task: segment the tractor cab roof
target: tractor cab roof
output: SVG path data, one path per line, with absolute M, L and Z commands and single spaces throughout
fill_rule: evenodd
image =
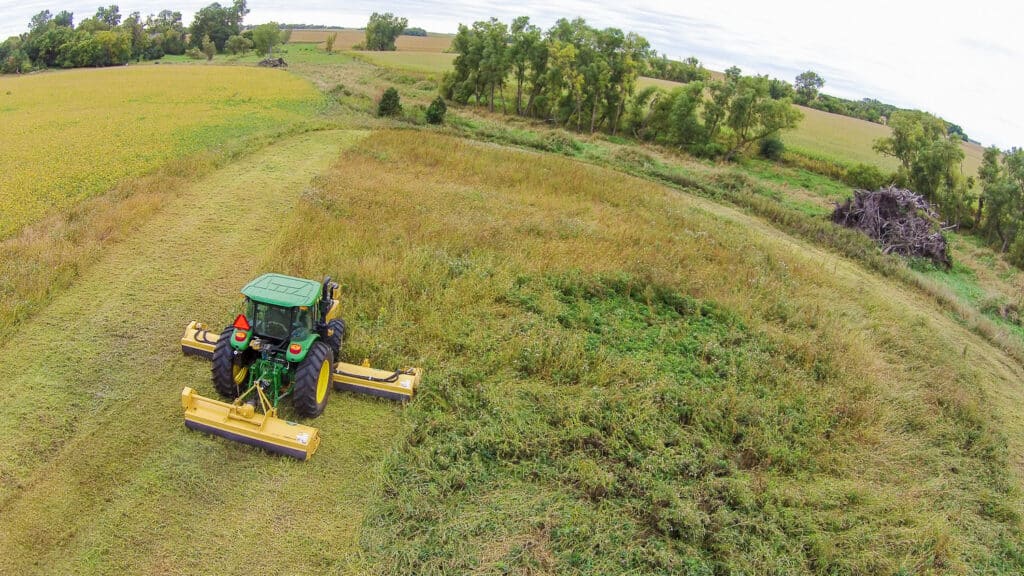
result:
M 261 276 L 251 281 L 242 289 L 241 294 L 254 301 L 288 308 L 304 306 L 311 306 L 320 298 L 322 288 L 321 284 L 315 281 L 270 273 Z

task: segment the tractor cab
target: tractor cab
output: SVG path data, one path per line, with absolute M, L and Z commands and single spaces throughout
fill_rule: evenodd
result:
M 250 349 L 268 351 L 275 351 L 287 348 L 286 361 L 291 362 L 301 362 L 322 331 L 317 329 L 324 316 L 320 309 L 325 302 L 322 297 L 325 290 L 324 285 L 315 281 L 274 274 L 264 274 L 246 285 L 241 291 L 246 300 L 245 312 L 236 318 L 230 346 L 240 352 Z M 329 281 L 326 288 L 331 289 Z

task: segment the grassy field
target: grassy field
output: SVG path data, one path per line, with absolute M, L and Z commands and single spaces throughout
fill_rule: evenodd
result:
M 0 449 L 0 544 L 6 552 L 0 560 L 0 574 L 65 574 L 242 574 L 251 568 L 258 550 L 260 569 L 268 573 L 321 573 L 338 568 L 355 554 L 357 528 L 376 481 L 376 465 L 392 445 L 399 410 L 392 404 L 337 393 L 318 424 L 325 434 L 318 458 L 308 464 L 267 456 L 259 451 L 185 430 L 176 397 L 185 384 L 212 396 L 208 362 L 182 357 L 177 344 L 184 322 L 194 318 L 227 324 L 238 301 L 237 291 L 251 277 L 272 266 L 289 229 L 272 225 L 287 218 L 311 180 L 336 160 L 339 150 L 365 137 L 365 133 L 332 131 L 290 138 L 212 174 L 179 193 L 134 236 L 106 250 L 102 259 L 55 299 L 37 319 L 8 335 L 1 347 L 10 371 L 1 386 L 6 400 L 0 410 L 0 427 L 6 439 Z M 364 342 L 373 328 L 362 326 L 355 342 Z
M 359 57 L 377 65 L 397 69 L 439 75 L 451 69 L 456 54 L 420 52 L 355 52 Z
M 320 95 L 301 79 L 275 71 L 246 68 L 191 69 L 143 66 L 97 70 L 77 70 L 23 77 L 0 76 L 0 134 L 5 152 L 0 158 L 0 240 L 54 209 L 67 208 L 86 198 L 108 190 L 121 181 L 153 170 L 171 160 L 205 150 L 227 141 L 308 118 L 322 102 Z
M 784 134 L 783 139 L 790 148 L 829 158 L 876 165 L 888 170 L 895 170 L 898 166 L 898 161 L 894 158 L 882 156 L 871 149 L 876 139 L 888 137 L 892 131 L 886 126 L 804 107 L 799 107 L 804 114 L 804 119 L 796 130 Z M 977 177 L 977 171 L 981 164 L 983 149 L 980 145 L 964 142 L 961 147 L 965 155 L 962 168 L 964 175 Z
M 579 137 L 477 111 L 452 109 L 447 127 L 416 126 L 419 107 L 437 92 L 431 74 L 300 44 L 289 46 L 290 76 L 321 89 L 321 104 L 270 140 L 234 139 L 248 150 L 189 168 L 170 193 L 156 194 L 143 185 L 95 198 L 108 203 L 74 216 L 89 230 L 102 232 L 123 206 L 135 222 L 95 249 L 33 313 L 8 326 L 0 351 L 7 360 L 0 417 L 0 574 L 146 574 L 247 573 L 410 574 L 1020 574 L 1024 569 L 1021 478 L 1024 471 L 1024 367 L 938 295 L 854 252 L 869 242 L 841 249 L 821 216 L 843 188 L 819 176 L 761 162 L 725 167 L 605 137 Z M 226 322 L 238 306 L 237 290 L 248 278 L 270 270 L 309 277 L 329 273 L 341 281 L 350 335 L 343 356 L 385 367 L 416 364 L 427 370 L 421 392 L 408 407 L 340 393 L 317 421 L 325 443 L 312 461 L 302 464 L 183 429 L 177 395 L 185 384 L 212 395 L 208 363 L 180 356 L 176 340 L 188 319 Z M 980 308 L 987 296 L 1019 290 L 1023 279 L 976 245 L 957 244 L 963 263 L 952 273 L 922 271 Z M 372 119 L 373 98 L 386 85 L 398 85 L 411 118 Z M 247 60 L 216 59 L 236 66 L 153 66 L 171 73 L 228 74 Z M 0 265 L 0 282 L 14 273 Z
M 382 490 L 363 535 L 371 568 L 381 573 L 619 573 L 737 572 L 752 573 L 963 573 L 987 568 L 1012 572 L 1017 564 L 1017 466 L 1024 440 L 1013 415 L 1021 399 L 1019 366 L 934 308 L 934 304 L 837 257 L 792 239 L 740 213 L 638 180 L 561 158 L 396 131 L 362 142 L 310 191 L 293 222 L 315 222 L 341 249 L 322 248 L 303 255 L 301 247 L 321 240 L 309 234 L 291 237 L 292 268 L 345 266 L 345 284 L 355 299 L 380 302 L 381 309 L 357 323 L 390 327 L 385 359 L 416 355 L 428 369 L 428 385 L 406 414 L 412 427 L 406 444 L 387 458 Z M 387 214 L 417 215 L 389 221 Z
M 293 30 L 290 40 L 291 43 L 308 43 L 323 44 L 329 35 L 337 33 L 334 49 L 338 51 L 346 51 L 365 41 L 365 30 L 342 29 L 342 30 Z M 450 47 L 453 35 L 430 33 L 425 37 L 401 35 L 397 38 L 396 47 L 398 51 L 403 51 L 436 53 L 443 52 Z

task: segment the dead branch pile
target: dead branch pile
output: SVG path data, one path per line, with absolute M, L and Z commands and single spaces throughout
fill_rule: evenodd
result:
M 275 68 L 288 66 L 283 58 L 266 58 L 258 63 L 258 66 L 265 67 L 270 67 Z
M 833 221 L 844 226 L 860 230 L 880 243 L 885 254 L 894 253 L 906 256 L 915 256 L 927 258 L 947 268 L 951 265 L 940 217 L 923 197 L 909 190 L 891 187 L 875 191 L 855 190 L 852 198 L 841 204 L 837 204 L 832 216 Z

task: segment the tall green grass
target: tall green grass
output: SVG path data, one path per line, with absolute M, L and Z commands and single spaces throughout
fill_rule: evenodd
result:
M 813 250 L 735 211 L 631 177 L 558 157 L 502 149 L 417 131 L 377 133 L 347 154 L 306 193 L 272 262 L 285 272 L 338 269 L 348 299 L 365 303 L 352 318 L 351 359 L 369 355 L 385 366 L 416 357 L 427 373 L 420 395 L 406 410 L 405 442 L 385 459 L 382 486 L 361 531 L 366 573 L 807 573 L 1010 573 L 1022 569 L 1019 495 L 1001 425 L 1014 409 L 995 398 L 1020 369 L 935 309 L 934 304 L 824 251 Z
M 1014 330 L 983 313 L 969 300 L 960 297 L 943 282 L 914 271 L 901 257 L 882 254 L 876 243 L 862 233 L 835 225 L 829 221 L 819 202 L 794 201 L 767 182 L 757 167 L 744 169 L 724 168 L 682 157 L 677 154 L 661 154 L 650 148 L 646 149 L 635 146 L 611 147 L 599 142 L 584 142 L 562 131 L 538 130 L 532 126 L 503 126 L 486 121 L 460 120 L 453 123 L 457 130 L 474 138 L 564 154 L 661 183 L 720 202 L 726 202 L 750 211 L 787 233 L 824 247 L 861 263 L 869 268 L 909 287 L 922 291 L 955 315 L 965 325 L 994 344 L 1020 362 L 1024 364 L 1024 343 Z M 817 182 L 815 196 L 822 193 L 834 196 L 837 192 L 835 186 Z

